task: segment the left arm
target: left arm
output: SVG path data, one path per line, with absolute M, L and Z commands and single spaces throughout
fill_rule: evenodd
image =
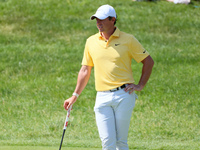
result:
M 144 87 L 149 79 L 149 78 L 151 74 L 154 63 L 154 62 L 150 55 L 148 56 L 143 60 L 141 61 L 143 64 L 142 72 L 140 80 L 138 84 L 137 85 L 132 83 L 127 86 L 124 90 L 127 92 L 129 91 L 129 93 L 132 93 L 134 91 L 141 91 Z

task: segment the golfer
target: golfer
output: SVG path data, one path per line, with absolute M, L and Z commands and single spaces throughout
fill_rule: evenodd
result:
M 85 46 L 84 55 L 82 61 L 82 66 L 79 72 L 76 87 L 71 97 L 64 101 L 64 107 L 66 110 L 75 103 L 78 97 L 87 84 L 90 77 L 92 67 L 94 67 L 95 83 L 95 87 L 97 92 L 96 101 L 94 108 L 99 135 L 102 142 L 102 150 L 129 150 L 127 142 L 128 132 L 132 111 L 134 107 L 137 96 L 133 91 L 141 91 L 146 84 L 150 76 L 154 62 L 149 54 L 142 46 L 134 36 L 120 31 L 115 25 L 117 17 L 116 13 L 113 7 L 109 5 L 103 5 L 97 9 L 96 13 L 91 16 L 91 20 L 96 19 L 96 24 L 99 31 L 98 33 L 89 37 L 86 42 Z M 132 59 L 139 63 L 142 62 L 143 66 L 141 73 L 141 77 L 138 84 L 135 84 L 133 77 L 134 73 L 131 68 Z

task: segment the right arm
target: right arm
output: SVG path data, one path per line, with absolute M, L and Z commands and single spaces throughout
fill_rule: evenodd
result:
M 92 68 L 92 66 L 84 66 L 86 65 L 82 66 L 79 72 L 77 82 L 76 89 L 75 87 L 74 93 L 76 93 L 80 95 L 83 90 L 87 84 L 90 77 L 91 72 Z M 76 102 L 77 98 L 76 96 L 73 96 L 68 99 L 64 101 L 64 107 L 67 111 L 68 110 L 70 106 L 74 104 Z

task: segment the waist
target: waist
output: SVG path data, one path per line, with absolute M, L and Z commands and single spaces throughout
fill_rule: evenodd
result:
M 122 86 L 106 91 L 108 92 L 113 92 L 123 89 L 127 86 L 127 84 L 123 84 Z

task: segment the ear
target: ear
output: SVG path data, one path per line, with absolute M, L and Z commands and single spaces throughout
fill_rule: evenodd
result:
M 113 23 L 113 25 L 116 20 L 115 16 L 114 18 L 113 16 L 111 20 Z
M 114 21 L 115 23 L 116 18 L 114 17 L 112 17 L 112 21 Z

